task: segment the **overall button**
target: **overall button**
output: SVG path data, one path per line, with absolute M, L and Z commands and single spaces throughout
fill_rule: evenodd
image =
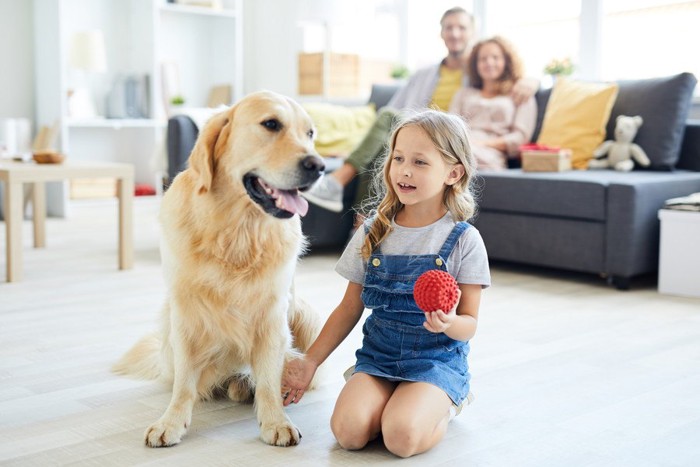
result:
M 438 266 L 442 266 L 443 264 L 443 260 L 441 258 L 437 258 L 435 261 L 436 265 Z
M 372 265 L 376 267 L 378 267 L 381 263 L 381 262 L 378 258 L 374 258 L 372 261 Z

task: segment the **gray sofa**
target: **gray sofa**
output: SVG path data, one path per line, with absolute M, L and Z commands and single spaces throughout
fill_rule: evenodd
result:
M 700 191 L 700 122 L 686 121 L 696 78 L 686 73 L 666 78 L 619 82 L 619 93 L 612 111 L 606 139 L 613 139 L 613 122 L 617 115 L 642 115 L 645 121 L 635 141 L 643 147 L 654 163 L 653 170 L 635 170 L 629 173 L 610 170 L 577 170 L 558 173 L 524 172 L 517 168 L 499 172 L 482 173 L 479 178 L 479 211 L 473 223 L 481 232 L 491 259 L 598 274 L 620 289 L 627 289 L 633 276 L 656 272 L 658 265 L 659 239 L 658 211 L 667 199 Z M 532 140 L 537 139 L 550 91 L 538 92 L 538 126 Z
M 491 259 L 598 274 L 620 289 L 628 288 L 634 276 L 656 272 L 658 264 L 659 224 L 657 213 L 666 199 L 700 191 L 700 121 L 686 121 L 696 79 L 688 73 L 655 80 L 621 81 L 619 94 L 609 120 L 620 114 L 644 116 L 645 122 L 635 139 L 657 163 L 652 170 L 636 170 L 627 174 L 608 170 L 543 173 L 523 172 L 518 168 L 497 172 L 482 172 L 477 179 L 479 211 L 472 221 L 481 232 Z M 301 224 L 313 251 L 330 248 L 339 249 L 346 243 L 353 221 L 354 184 L 345 191 L 344 212 L 337 214 L 313 205 Z M 188 125 L 170 120 L 168 130 L 168 152 L 177 147 L 177 160 L 170 162 L 171 167 L 180 167 L 195 141 L 187 131 L 170 129 Z M 379 108 L 387 103 L 397 86 L 374 86 L 370 100 Z M 537 140 L 549 95 L 549 89 L 538 92 L 538 125 L 532 140 Z M 609 124 L 607 139 L 612 139 L 613 127 Z
M 482 172 L 477 179 L 479 210 L 472 222 L 482 233 L 490 259 L 597 274 L 621 289 L 629 288 L 632 277 L 655 272 L 658 266 L 659 224 L 657 213 L 667 199 L 700 191 L 700 121 L 686 121 L 696 80 L 692 75 L 685 73 L 676 76 L 646 80 L 619 81 L 619 93 L 612 111 L 605 139 L 612 139 L 614 118 L 618 115 L 642 115 L 645 121 L 635 141 L 643 147 L 656 163 L 652 170 L 636 170 L 627 173 L 610 170 L 577 170 L 558 173 L 524 172 L 518 168 L 495 172 Z M 314 224 L 306 226 L 314 248 L 314 240 L 323 239 L 322 246 L 343 246 L 353 217 L 350 208 L 354 195 L 350 189 L 345 192 L 345 211 L 338 215 L 314 206 L 311 212 Z M 532 139 L 537 140 L 551 90 L 540 90 L 536 96 L 538 103 L 538 124 Z M 391 89 L 383 87 L 381 92 L 386 93 Z

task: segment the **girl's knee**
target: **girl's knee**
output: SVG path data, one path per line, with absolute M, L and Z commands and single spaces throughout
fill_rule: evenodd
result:
M 367 421 L 362 421 L 350 416 L 346 414 L 341 415 L 334 413 L 331 419 L 331 430 L 338 443 L 343 449 L 350 450 L 358 450 L 363 448 L 372 438 L 372 431 Z
M 422 441 L 425 435 L 424 429 L 411 423 L 397 423 L 390 421 L 385 421 L 382 425 L 382 434 L 384 443 L 387 449 L 396 456 L 404 458 L 417 454 Z

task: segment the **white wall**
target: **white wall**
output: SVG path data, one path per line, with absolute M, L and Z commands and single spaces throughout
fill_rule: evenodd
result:
M 298 7 L 302 0 L 244 0 L 244 93 L 267 89 L 293 96 L 297 94 L 298 78 L 297 55 L 302 43 L 302 34 L 296 20 Z M 34 37 L 33 2 L 26 0 L 0 0 L 0 30 L 5 40 L 0 41 L 0 112 L 0 118 L 28 117 L 33 123 L 36 117 L 35 108 Z
M 20 117 L 34 119 L 34 64 L 33 35 L 33 2 L 25 0 L 0 0 L 0 30 L 4 39 L 0 42 L 0 97 L 0 118 Z
M 244 94 L 265 89 L 296 97 L 298 89 L 298 53 L 302 48 L 302 32 L 297 20 L 299 7 L 303 0 L 244 0 Z

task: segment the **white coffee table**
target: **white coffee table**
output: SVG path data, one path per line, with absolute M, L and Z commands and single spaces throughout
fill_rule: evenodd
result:
M 34 184 L 32 190 L 34 247 L 39 248 L 44 247 L 46 243 L 45 221 L 46 217 L 46 197 L 45 182 L 85 178 L 113 178 L 117 180 L 118 216 L 119 231 L 118 242 L 118 269 L 130 269 L 133 265 L 133 220 L 134 168 L 131 164 L 111 163 L 68 162 L 58 164 L 42 164 L 0 161 L 0 181 L 4 182 L 6 238 L 7 282 L 21 281 L 23 272 L 22 259 L 23 183 Z

